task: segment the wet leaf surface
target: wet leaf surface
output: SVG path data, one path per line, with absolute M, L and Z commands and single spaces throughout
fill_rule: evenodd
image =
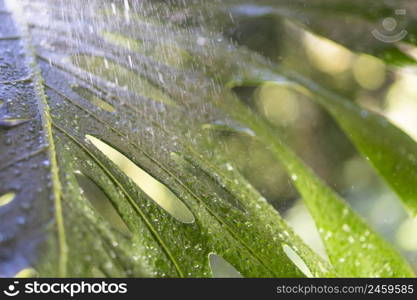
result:
M 33 0 L 9 1 L 9 8 L 0 0 L 2 15 L 0 28 L 0 99 L 12 99 L 1 104 L 8 114 L 0 115 L 0 196 L 13 192 L 15 198 L 0 207 L 0 276 L 11 276 L 33 268 L 39 276 L 184 277 L 238 276 L 252 277 L 414 276 L 407 263 L 383 240 L 287 146 L 285 140 L 235 97 L 231 89 L 240 86 L 255 87 L 265 82 L 305 88 L 330 112 L 357 145 L 415 213 L 413 160 L 401 154 L 414 155 L 415 143 L 399 130 L 376 116 L 364 118 L 359 108 L 299 74 L 294 74 L 246 47 L 237 44 L 224 36 L 224 28 L 234 23 L 233 14 L 250 18 L 243 5 L 256 5 L 249 1 L 174 1 L 167 3 L 160 1 L 71 1 Z M 211 128 L 242 132 L 263 142 L 285 166 L 321 231 L 331 262 L 324 261 L 296 236 L 278 213 L 227 160 L 216 144 Z M 369 2 L 354 2 L 338 6 L 319 0 L 317 7 L 302 6 L 288 17 L 297 20 L 307 20 L 312 29 L 327 36 L 310 17 L 317 10 L 334 9 L 377 22 L 371 15 L 358 15 Z M 150 177 L 172 195 L 162 204 L 155 199 L 161 196 L 142 183 Z M 275 15 L 284 12 L 267 1 L 259 1 L 252 12 Z M 226 268 L 213 270 L 213 252 Z M 400 150 L 388 148 L 387 139 L 394 139 Z M 384 56 L 389 49 L 372 49 L 372 54 Z M 379 10 L 388 12 L 391 5 L 375 5 Z M 98 140 L 114 151 L 103 151 Z M 387 127 L 379 136 L 371 133 Z

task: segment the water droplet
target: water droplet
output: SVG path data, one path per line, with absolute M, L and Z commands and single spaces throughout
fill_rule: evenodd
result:
M 351 230 L 350 226 L 347 224 L 343 224 L 342 226 L 342 230 L 346 232 L 350 232 Z
M 112 12 L 115 16 L 117 14 L 117 10 L 116 6 L 114 2 L 112 2 L 111 5 Z
M 233 166 L 229 163 L 226 163 L 226 169 L 229 171 L 233 171 L 234 170 Z
M 26 224 L 26 218 L 23 216 L 18 216 L 16 219 L 18 225 L 22 225 Z
M 197 44 L 200 46 L 205 46 L 207 42 L 207 41 L 208 40 L 203 37 L 198 37 L 197 40 Z

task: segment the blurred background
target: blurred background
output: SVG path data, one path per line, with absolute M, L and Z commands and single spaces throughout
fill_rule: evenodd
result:
M 319 20 L 327 23 L 327 29 L 331 31 L 332 41 L 305 30 L 298 22 L 264 13 L 254 18 L 256 7 L 251 7 L 246 13 L 252 17 L 235 17 L 237 26 L 226 33 L 234 41 L 264 55 L 272 61 L 304 75 L 366 108 L 385 116 L 417 141 L 417 73 L 413 64 L 387 64 L 387 56 L 380 58 L 359 52 L 353 52 L 333 40 L 348 44 L 352 38 L 351 33 L 358 28 L 346 31 L 341 27 L 350 16 L 341 16 L 336 20 Z M 379 232 L 407 257 L 417 271 L 417 220 L 412 218 L 405 212 L 396 196 L 376 173 L 365 158 L 361 156 L 339 127 L 325 111 L 306 96 L 292 89 L 267 83 L 255 88 L 238 88 L 236 93 L 286 136 L 297 153 L 331 186 L 342 196 Z M 262 145 L 250 138 L 240 135 L 229 134 L 224 136 L 224 151 L 234 158 L 234 163 L 245 176 L 285 218 L 302 238 L 313 248 L 325 258 L 324 248 L 313 222 L 285 170 Z M 381 42 L 368 31 L 362 32 L 370 49 L 376 48 Z M 407 44 L 407 55 L 414 56 L 415 48 Z M 384 28 L 391 21 L 381 18 L 380 22 Z M 404 50 L 405 46 L 400 42 L 394 45 L 397 49 Z

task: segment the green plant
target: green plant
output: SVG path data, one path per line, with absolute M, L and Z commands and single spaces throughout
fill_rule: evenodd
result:
M 364 222 L 337 193 L 315 174 L 290 146 L 284 135 L 237 96 L 237 88 L 258 86 L 264 83 L 287 87 L 315 101 L 328 111 L 360 151 L 398 195 L 412 215 L 417 215 L 416 142 L 381 116 L 362 108 L 342 95 L 327 88 L 247 47 L 236 44 L 224 37 L 224 28 L 234 27 L 228 12 L 234 12 L 234 17 L 251 18 L 247 6 L 256 6 L 256 13 L 300 21 L 320 19 L 324 15 L 346 13 L 359 20 L 365 31 L 394 9 L 387 4 L 368 1 L 317 1 L 306 7 L 303 1 L 243 1 L 137 1 L 73 1 L 24 0 L 8 2 L 14 7 L 11 15 L 0 0 L 0 68 L 1 128 L 0 177 L 0 274 L 8 277 L 31 267 L 41 276 L 80 276 L 209 277 L 223 274 L 210 268 L 210 262 L 225 259 L 245 277 L 320 277 L 355 276 L 410 277 L 415 275 L 404 258 Z M 234 132 L 263 143 L 286 169 L 320 230 L 331 263 L 318 256 L 295 234 L 278 213 L 229 162 L 218 143 L 218 132 Z M 379 43 L 365 50 L 392 65 L 414 64 L 414 60 L 390 44 Z M 354 50 L 361 51 L 361 40 L 339 41 Z M 310 30 L 332 38 L 319 21 Z M 294 262 L 294 256 L 305 263 L 304 274 Z M 411 33 L 404 42 L 416 43 Z M 416 25 L 410 18 L 408 27 L 411 32 Z M 134 178 L 140 172 L 142 181 Z M 156 192 L 149 186 L 159 186 Z

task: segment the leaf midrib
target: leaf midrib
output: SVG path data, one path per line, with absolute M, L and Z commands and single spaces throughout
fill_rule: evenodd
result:
M 46 149 L 48 153 L 48 157 L 50 162 L 50 170 L 52 185 L 52 190 L 55 212 L 55 219 L 57 230 L 59 250 L 59 255 L 58 272 L 60 277 L 66 277 L 67 272 L 68 254 L 68 248 L 65 231 L 62 202 L 62 188 L 59 176 L 59 169 L 56 156 L 55 145 L 52 133 L 52 120 L 43 84 L 43 80 L 40 69 L 36 63 L 36 58 L 35 51 L 31 42 L 31 37 L 28 31 L 26 24 L 22 22 L 16 22 L 16 18 L 13 17 L 14 22 L 21 31 L 23 36 L 17 38 L 24 44 L 20 47 L 24 50 L 26 58 L 26 64 L 33 73 L 34 88 L 37 96 L 38 111 L 42 124 L 44 134 L 43 135 L 47 143 Z M 38 151 L 44 151 L 43 147 Z

